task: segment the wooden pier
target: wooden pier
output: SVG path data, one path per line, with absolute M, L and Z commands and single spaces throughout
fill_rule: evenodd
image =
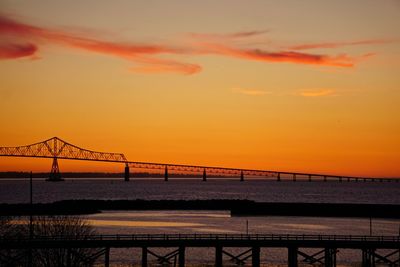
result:
M 250 263 L 253 267 L 261 266 L 260 253 L 260 248 L 287 248 L 287 263 L 289 267 L 298 267 L 299 257 L 304 258 L 303 262 L 311 264 L 318 264 L 330 267 L 336 266 L 336 256 L 339 249 L 357 249 L 362 251 L 362 257 L 358 260 L 366 267 L 372 267 L 379 263 L 388 266 L 399 266 L 400 260 L 400 236 L 372 236 L 338 235 L 293 235 L 253 234 L 247 235 L 233 234 L 135 234 L 133 235 L 97 235 L 85 239 L 67 236 L 36 236 L 32 239 L 25 237 L 10 239 L 0 238 L 0 251 L 6 249 L 45 249 L 64 248 L 68 250 L 76 248 L 98 248 L 100 252 L 96 252 L 96 257 L 104 256 L 104 266 L 110 266 L 110 248 L 140 248 L 142 252 L 141 261 L 143 267 L 147 267 L 149 263 L 149 256 L 156 258 L 159 263 L 171 263 L 171 259 L 178 259 L 177 263 L 178 267 L 185 267 L 185 248 L 202 247 L 215 247 L 215 266 L 219 267 L 223 266 L 223 256 L 228 257 L 239 265 Z M 152 249 L 161 247 L 166 248 L 176 249 L 165 255 L 159 255 Z M 223 249 L 234 247 L 247 249 L 238 255 L 234 255 Z M 310 255 L 302 251 L 305 248 L 320 248 L 319 252 Z M 384 256 L 377 250 L 391 251 Z

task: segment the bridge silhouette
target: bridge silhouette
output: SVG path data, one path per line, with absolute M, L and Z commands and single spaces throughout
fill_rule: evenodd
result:
M 293 172 L 270 170 L 259 170 L 235 168 L 204 166 L 163 163 L 128 161 L 123 153 L 99 152 L 82 148 L 67 142 L 57 137 L 53 137 L 44 141 L 25 146 L 9 147 L 0 147 L 0 156 L 12 157 L 49 158 L 53 159 L 51 170 L 49 176 L 48 181 L 63 181 L 58 164 L 59 159 L 73 160 L 94 161 L 120 163 L 125 165 L 124 172 L 124 181 L 130 181 L 130 168 L 138 169 L 159 170 L 164 171 L 164 180 L 168 181 L 170 172 L 183 173 L 198 173 L 202 174 L 202 180 L 207 182 L 207 176 L 211 174 L 214 175 L 234 177 L 239 177 L 240 181 L 244 181 L 245 176 L 256 177 L 279 181 L 285 180 L 296 181 L 301 179 L 310 181 L 315 180 L 324 181 L 333 180 L 341 182 L 345 180 L 350 181 L 385 181 L 389 182 L 394 181 L 398 182 L 400 179 L 396 178 L 388 178 L 345 176 L 327 174 L 309 173 Z

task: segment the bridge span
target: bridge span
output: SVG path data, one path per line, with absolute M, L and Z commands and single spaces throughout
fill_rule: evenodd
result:
M 191 173 L 200 174 L 202 181 L 207 181 L 207 178 L 212 175 L 223 177 L 238 177 L 240 181 L 244 181 L 246 177 L 256 177 L 266 179 L 279 181 L 286 180 L 295 181 L 299 180 L 314 181 L 324 181 L 333 180 L 341 182 L 344 181 L 363 181 L 398 182 L 400 178 L 361 177 L 351 176 L 344 176 L 328 174 L 293 172 L 270 170 L 260 170 L 236 168 L 205 166 L 176 164 L 129 161 L 123 153 L 99 152 L 82 148 L 67 142 L 57 137 L 53 137 L 44 141 L 35 143 L 30 145 L 13 147 L 0 147 L 0 156 L 11 157 L 50 158 L 53 160 L 51 169 L 48 181 L 62 181 L 58 163 L 58 159 L 92 161 L 100 161 L 105 162 L 120 163 L 125 165 L 124 174 L 124 181 L 130 181 L 130 168 L 145 170 L 161 170 L 164 174 L 164 180 L 168 182 L 171 172 L 184 174 Z

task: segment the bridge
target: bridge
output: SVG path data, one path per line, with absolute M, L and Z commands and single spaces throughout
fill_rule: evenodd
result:
M 63 259 L 67 264 L 71 262 L 71 256 L 81 248 L 93 248 L 98 250 L 91 255 L 84 255 L 90 259 L 97 259 L 104 255 L 104 266 L 110 266 L 110 249 L 127 248 L 138 248 L 142 250 L 140 262 L 142 267 L 148 267 L 151 260 L 155 260 L 160 264 L 166 265 L 178 262 L 178 267 L 184 267 L 186 263 L 185 252 L 187 248 L 195 248 L 208 247 L 215 248 L 215 267 L 223 267 L 224 257 L 239 266 L 243 266 L 248 262 L 254 267 L 260 267 L 262 263 L 260 255 L 262 248 L 287 248 L 287 266 L 292 267 L 297 267 L 299 263 L 332 267 L 337 266 L 337 254 L 346 249 L 361 250 L 361 256 L 359 260 L 363 267 L 371 267 L 377 264 L 396 267 L 400 265 L 400 236 L 368 236 L 334 235 L 310 235 L 238 234 L 134 234 L 132 235 L 106 235 L 80 236 L 23 236 L 16 238 L 0 238 L 0 259 L 12 264 L 12 258 L 8 259 L 1 251 L 16 250 L 23 253 L 37 249 L 64 249 Z M 235 255 L 225 248 L 241 248 L 245 251 Z M 166 248 L 172 250 L 166 254 L 162 254 L 157 248 Z M 317 250 L 311 253 L 305 248 Z M 28 258 L 22 254 L 22 258 Z
M 223 177 L 238 177 L 240 181 L 244 181 L 245 177 L 256 177 L 278 181 L 287 180 L 295 181 L 300 180 L 306 180 L 310 182 L 314 180 L 323 181 L 333 180 L 341 182 L 344 181 L 363 181 L 398 182 L 400 178 L 357 177 L 355 176 L 345 176 L 326 174 L 279 171 L 273 170 L 259 170 L 235 168 L 204 166 L 176 164 L 128 161 L 123 153 L 119 153 L 99 152 L 82 148 L 67 142 L 57 137 L 53 137 L 44 141 L 25 146 L 9 147 L 0 147 L 0 156 L 13 157 L 48 158 L 52 159 L 52 165 L 48 181 L 62 181 L 58 163 L 58 159 L 108 162 L 125 164 L 124 175 L 125 182 L 130 180 L 130 168 L 152 170 L 161 170 L 164 174 L 164 180 L 168 181 L 171 172 L 180 173 L 196 173 L 201 175 L 203 181 L 207 181 L 208 175 L 215 175 Z

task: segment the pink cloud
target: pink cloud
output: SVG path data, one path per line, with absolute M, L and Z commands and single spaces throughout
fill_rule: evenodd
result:
M 214 40 L 233 39 L 246 38 L 258 36 L 268 32 L 267 30 L 262 30 L 264 31 L 246 31 L 223 34 L 225 33 L 216 34 L 218 33 L 189 33 L 188 36 L 192 38 L 203 40 Z
M 38 42 L 44 42 L 87 51 L 100 54 L 114 56 L 135 62 L 139 65 L 133 68 L 133 71 L 137 70 L 141 72 L 163 72 L 162 70 L 169 72 L 173 72 L 185 74 L 192 74 L 202 70 L 199 65 L 180 62 L 174 60 L 160 59 L 154 57 L 153 55 L 162 54 L 182 54 L 183 52 L 178 49 L 167 46 L 153 45 L 146 45 L 127 43 L 110 42 L 93 38 L 85 37 L 59 30 L 53 30 L 41 27 L 37 27 L 22 23 L 0 16 L 0 33 L 10 35 L 19 39 L 23 38 L 37 41 Z
M 183 62 L 179 60 L 160 57 L 160 55 L 174 56 L 179 55 L 215 55 L 246 60 L 274 63 L 283 62 L 297 64 L 317 65 L 341 67 L 353 67 L 358 61 L 368 58 L 369 54 L 359 57 L 352 57 L 346 54 L 333 55 L 298 52 L 293 50 L 309 49 L 318 47 L 318 44 L 307 45 L 292 47 L 292 50 L 276 51 L 270 51 L 254 48 L 246 48 L 236 45 L 234 40 L 252 38 L 263 34 L 267 31 L 250 31 L 222 34 L 191 34 L 191 42 L 182 42 L 180 47 L 162 44 L 158 45 L 128 42 L 109 41 L 91 36 L 90 32 L 86 34 L 79 34 L 63 30 L 36 26 L 20 22 L 0 15 L 0 34 L 6 37 L 0 40 L 0 59 L 7 59 L 34 56 L 38 49 L 38 45 L 48 44 L 104 55 L 120 58 L 135 63 L 130 71 L 144 73 L 177 73 L 189 75 L 200 72 L 203 68 L 198 64 Z M 319 44 L 330 47 L 378 42 L 378 40 Z
M 221 55 L 257 61 L 272 62 L 286 62 L 300 64 L 304 64 L 321 65 L 341 67 L 350 67 L 354 66 L 354 59 L 345 54 L 335 56 L 321 55 L 316 54 L 302 53 L 290 51 L 286 51 L 270 52 L 258 49 L 248 49 L 236 48 L 227 46 L 220 44 L 216 44 L 204 43 L 200 46 L 203 48 L 204 52 Z
M 14 59 L 28 57 L 33 57 L 38 50 L 37 46 L 33 44 L 29 43 L 22 44 L 12 43 L 0 43 L 0 59 Z
M 339 42 L 321 43 L 317 43 L 303 44 L 289 47 L 289 49 L 296 50 L 306 50 L 310 49 L 327 48 L 337 48 L 347 46 L 369 45 L 381 44 L 385 44 L 394 42 L 394 40 L 384 39 L 371 39 L 369 40 L 365 40 L 346 42 Z

